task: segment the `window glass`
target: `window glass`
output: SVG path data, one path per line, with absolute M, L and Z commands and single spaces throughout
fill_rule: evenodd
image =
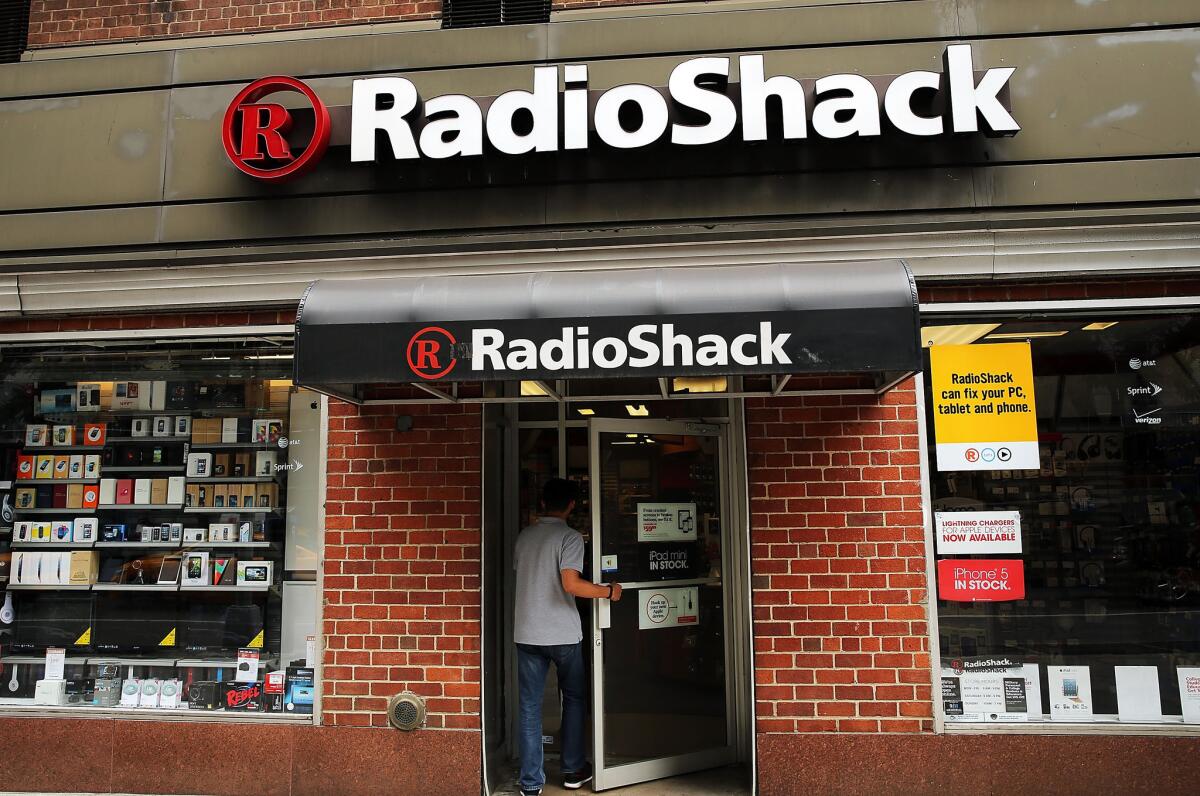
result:
M 108 341 L 66 346 L 5 346 L 0 374 L 0 486 L 3 490 L 4 601 L 0 616 L 0 706 L 146 712 L 311 715 L 315 685 L 305 640 L 316 628 L 315 552 L 310 532 L 293 541 L 284 517 L 292 513 L 310 525 L 320 498 L 319 489 L 289 494 L 288 481 L 299 445 L 319 451 L 319 424 L 310 418 L 292 435 L 292 405 L 319 413 L 320 396 L 293 388 L 291 338 L 260 338 L 253 341 L 207 340 L 170 345 Z M 65 654 L 59 672 L 55 649 Z
M 927 395 L 931 458 L 931 494 L 935 514 L 1009 511 L 1019 514 L 1019 553 L 937 553 L 939 560 L 1017 559 L 1024 578 L 1025 598 L 992 602 L 937 601 L 946 720 L 1001 721 L 1006 720 L 1200 722 L 1200 570 L 1200 322 L 1190 315 L 1146 317 L 1048 318 L 1014 321 L 968 317 L 924 328 L 924 339 L 980 346 L 996 343 L 1028 341 L 1033 356 L 1039 469 L 940 472 L 935 464 L 933 395 Z M 1020 711 L 1019 692 L 1026 694 L 1028 719 Z

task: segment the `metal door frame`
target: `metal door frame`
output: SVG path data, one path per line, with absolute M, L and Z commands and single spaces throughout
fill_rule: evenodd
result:
M 609 768 L 604 765 L 604 726 L 603 634 L 600 625 L 601 614 L 609 610 L 609 601 L 602 599 L 594 600 L 591 644 L 593 704 L 592 720 L 594 788 L 603 790 L 729 764 L 737 761 L 739 744 L 738 715 L 740 701 L 736 692 L 735 675 L 738 664 L 733 646 L 739 636 L 731 630 L 737 618 L 736 605 L 741 603 L 730 592 L 731 579 L 729 575 L 734 559 L 730 545 L 740 543 L 729 522 L 732 515 L 730 466 L 729 424 L 676 421 L 603 418 L 588 421 L 589 441 L 589 473 L 592 520 L 592 571 L 594 580 L 600 583 L 602 538 L 600 499 L 600 456 L 599 435 L 603 433 L 654 433 L 715 437 L 718 445 L 718 483 L 722 540 L 721 551 L 726 724 L 726 746 L 676 756 L 639 761 Z M 661 582 L 682 585 L 710 582 L 708 578 Z M 640 587 L 646 584 L 630 582 L 630 586 Z

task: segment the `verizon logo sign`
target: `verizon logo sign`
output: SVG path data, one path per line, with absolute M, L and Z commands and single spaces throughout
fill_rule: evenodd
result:
M 775 332 L 771 321 L 759 322 L 757 331 L 729 337 L 714 333 L 694 336 L 677 332 L 674 323 L 634 325 L 624 337 L 606 336 L 592 340 L 587 326 L 563 327 L 558 335 L 539 343 L 527 338 L 507 339 L 503 331 L 493 328 L 476 328 L 471 333 L 471 371 L 567 371 L 660 368 L 725 367 L 736 365 L 748 367 L 793 364 L 784 347 L 792 334 Z

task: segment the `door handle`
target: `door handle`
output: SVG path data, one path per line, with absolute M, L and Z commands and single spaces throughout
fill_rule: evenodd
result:
M 599 598 L 597 601 L 597 627 L 602 630 L 611 628 L 611 601 L 606 598 Z

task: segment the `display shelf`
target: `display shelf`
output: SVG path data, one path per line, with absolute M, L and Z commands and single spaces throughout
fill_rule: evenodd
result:
M 219 507 L 189 507 L 182 509 L 185 514 L 220 514 L 224 513 L 237 514 L 264 514 L 277 513 L 279 508 L 275 507 L 268 508 L 264 507 L 242 508 Z
M 148 592 L 158 592 L 179 591 L 179 584 L 132 584 L 110 583 L 97 583 L 93 585 L 93 591 L 120 591 L 135 592 L 139 591 Z
M 270 585 L 213 585 L 193 586 L 181 585 L 178 590 L 183 591 L 232 592 L 266 592 L 270 590 Z
M 207 659 L 199 658 L 191 659 L 187 658 L 177 659 L 175 666 L 182 668 L 201 668 L 214 669 L 237 668 L 239 662 L 235 659 Z M 259 657 L 260 666 L 273 664 L 279 659 L 273 657 Z
M 13 541 L 10 546 L 14 549 L 87 549 L 94 547 L 93 542 L 55 541 L 46 541 L 42 542 L 32 541 Z
M 100 479 L 98 478 L 73 479 L 19 479 L 14 483 L 20 486 L 29 486 L 52 485 L 67 484 L 65 485 L 78 484 L 98 484 Z
M 45 664 L 46 660 L 45 655 L 32 655 L 12 654 L 0 657 L 0 663 L 9 664 Z M 88 658 L 85 656 L 69 656 L 65 658 L 65 664 L 69 666 L 74 665 L 87 665 Z
M 11 534 L 14 528 L 6 526 L 7 527 L 0 527 L 0 535 Z
M 275 449 L 279 447 L 277 443 L 253 442 L 223 442 L 219 443 L 191 443 L 191 450 L 230 449 L 256 449 L 260 450 Z
M 92 584 L 41 584 L 9 583 L 7 589 L 12 590 L 53 591 L 83 591 L 92 589 Z
M 96 510 L 103 511 L 115 511 L 126 510 L 130 511 L 157 510 L 170 510 L 177 511 L 182 508 L 182 504 L 107 504 L 98 506 Z
M 222 542 L 207 541 L 203 542 L 186 542 L 181 545 L 185 549 L 214 549 L 237 548 L 267 548 L 271 546 L 272 542 L 265 541 L 251 542 Z
M 150 436 L 128 437 L 107 437 L 106 441 L 106 445 L 115 444 L 154 444 L 159 443 L 178 444 L 187 442 L 191 439 L 189 435 L 184 435 L 178 436 L 172 435 L 170 436 Z
M 127 666 L 147 666 L 158 667 L 175 666 L 177 658 L 148 658 L 124 657 L 119 655 L 105 656 L 91 655 L 86 658 L 88 665 L 113 664 Z
M 179 548 L 180 541 L 155 542 L 151 541 L 147 542 L 137 541 L 96 541 L 95 548 L 156 548 L 160 549 L 165 548 Z
M 221 476 L 215 475 L 207 477 L 190 477 L 186 479 L 186 483 L 204 485 L 208 484 L 239 483 L 272 483 L 278 481 L 278 477 L 274 475 L 262 476 Z
M 181 473 L 185 471 L 185 465 L 181 464 L 179 465 L 149 465 L 127 466 L 110 466 L 106 465 L 102 466 L 102 476 L 114 473 Z
M 34 507 L 32 508 L 14 508 L 13 510 L 16 515 L 26 515 L 43 516 L 55 514 L 65 514 L 69 512 L 75 515 L 85 511 L 92 511 L 95 509 L 69 508 L 44 508 Z
M 191 723 L 202 722 L 225 724 L 253 724 L 308 725 L 315 724 L 313 714 L 298 714 L 264 711 L 234 711 L 179 708 L 165 708 L 105 707 L 89 705 L 71 705 L 57 706 L 35 705 L 32 698 L 0 697 L 0 707 L 4 716 L 39 718 L 56 717 L 122 719 L 151 718 L 155 721 L 179 721 Z
M 68 446 L 22 446 L 24 453 L 33 455 L 51 453 L 86 452 L 98 452 L 103 450 L 103 446 L 91 445 L 72 445 Z

